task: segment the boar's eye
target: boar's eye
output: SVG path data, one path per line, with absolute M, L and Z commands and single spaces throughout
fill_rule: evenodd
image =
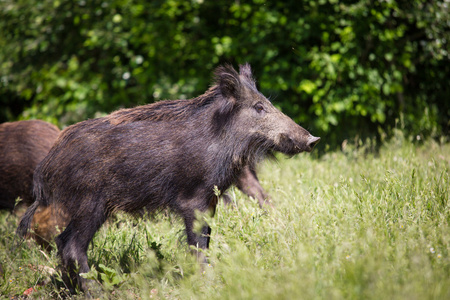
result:
M 257 102 L 254 106 L 254 110 L 255 109 L 257 113 L 263 113 L 265 112 L 264 107 L 259 101 L 258 104 Z

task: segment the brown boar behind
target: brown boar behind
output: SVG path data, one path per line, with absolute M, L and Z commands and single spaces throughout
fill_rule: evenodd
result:
M 60 132 L 57 127 L 49 123 L 39 120 L 29 120 L 4 123 L 0 124 L 0 209 L 5 209 L 12 210 L 15 204 L 15 200 L 20 197 L 25 205 L 29 205 L 33 202 L 32 193 L 32 182 L 34 169 L 41 160 L 45 157 L 57 138 Z

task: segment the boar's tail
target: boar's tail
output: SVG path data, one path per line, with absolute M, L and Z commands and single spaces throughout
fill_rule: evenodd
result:
M 18 227 L 16 231 L 16 234 L 21 237 L 25 237 L 27 233 L 30 228 L 32 220 L 38 206 L 42 205 L 47 207 L 46 198 L 42 189 L 41 179 L 39 175 L 33 177 L 33 195 L 34 201 L 30 207 L 27 210 L 22 218 Z
M 33 197 L 35 201 L 35 202 L 39 203 L 39 205 L 46 207 L 49 205 L 48 196 L 46 192 L 45 192 L 43 188 L 44 184 L 42 176 L 43 175 L 37 171 L 40 167 L 40 165 L 38 165 L 33 178 Z
M 21 237 L 25 237 L 31 225 L 32 220 L 36 210 L 39 205 L 39 201 L 35 201 L 27 210 L 22 218 L 18 227 L 16 231 L 16 234 Z

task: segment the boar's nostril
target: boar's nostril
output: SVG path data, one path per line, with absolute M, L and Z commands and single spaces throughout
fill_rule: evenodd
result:
M 318 137 L 310 136 L 307 142 L 307 146 L 312 150 L 316 144 L 320 141 L 320 137 Z

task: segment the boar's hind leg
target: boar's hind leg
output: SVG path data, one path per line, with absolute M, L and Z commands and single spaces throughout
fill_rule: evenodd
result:
M 89 272 L 90 269 L 88 263 L 87 252 L 88 246 L 94 235 L 104 222 L 106 220 L 106 216 L 103 211 L 96 214 L 87 214 L 74 216 L 64 231 L 55 239 L 58 249 L 58 253 L 61 258 L 63 267 L 65 268 L 66 276 L 69 276 L 68 280 L 64 280 L 72 291 L 77 287 L 87 292 L 88 288 L 87 285 L 88 283 L 86 279 L 80 278 L 79 273 L 84 273 Z
M 204 223 L 199 233 L 195 233 L 193 226 L 196 219 L 195 214 L 195 209 L 188 209 L 183 212 L 183 216 L 186 229 L 187 239 L 189 245 L 202 249 L 206 249 L 209 248 L 211 229 L 208 224 Z M 218 198 L 214 197 L 210 202 L 207 212 L 213 216 L 215 212 Z M 206 259 L 202 253 L 197 252 L 197 255 L 199 262 L 206 263 Z

